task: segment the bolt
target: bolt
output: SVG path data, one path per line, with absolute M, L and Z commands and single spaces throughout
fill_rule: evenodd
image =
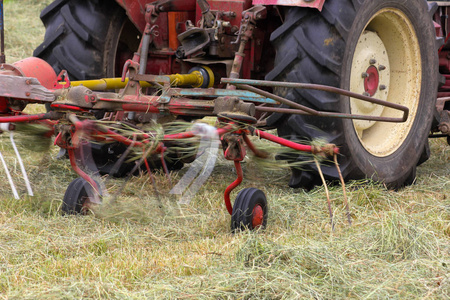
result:
M 386 69 L 387 68 L 383 65 L 379 65 L 378 69 L 380 70 L 378 71 L 382 71 Z
M 450 128 L 448 124 L 444 123 L 445 124 L 441 124 L 439 127 L 440 132 L 441 130 L 441 133 L 446 134 L 450 132 Z
M 377 60 L 376 62 L 376 59 L 373 58 L 369 60 L 369 63 L 372 65 L 376 64 Z
M 388 87 L 385 85 L 380 85 L 379 88 L 380 91 L 382 91 L 386 89 Z
M 368 92 L 364 92 L 363 95 L 364 96 L 370 97 L 370 94 Z
M 31 80 L 26 80 L 26 84 L 29 85 L 31 84 Z
M 361 74 L 362 78 L 366 78 L 370 76 L 369 75 L 367 72 L 364 72 Z
M 31 95 L 30 92 L 26 92 L 26 96 L 30 96 Z

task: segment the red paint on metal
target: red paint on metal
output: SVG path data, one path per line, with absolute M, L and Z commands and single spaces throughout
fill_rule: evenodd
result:
M 43 60 L 39 58 L 35 57 L 30 57 L 25 59 L 24 59 L 14 63 L 13 65 L 22 73 L 24 77 L 32 77 L 38 79 L 41 85 L 48 89 L 52 89 L 56 80 L 57 76 L 50 64 Z
M 192 131 L 188 131 L 188 132 L 179 133 L 175 134 L 165 135 L 163 139 L 165 141 L 176 140 L 190 138 L 194 137 L 195 135 Z
M 43 119 L 49 116 L 45 113 L 40 113 L 42 114 L 28 115 L 9 116 L 7 117 L 0 117 L 0 123 L 17 122 L 17 123 L 22 122 L 29 122 Z
M 9 110 L 9 105 L 8 107 L 9 102 L 6 98 L 2 97 L 0 97 L 0 113 L 7 113 Z
M 76 106 L 61 104 L 53 103 L 55 104 L 51 104 L 51 107 L 54 108 L 64 110 L 78 111 L 85 112 L 88 110 L 86 110 Z
M 263 224 L 264 216 L 264 211 L 261 205 L 257 204 L 253 209 L 252 214 L 252 225 L 253 229 L 255 229 L 259 227 Z
M 126 13 L 134 25 L 143 33 L 146 23 L 145 16 L 146 9 L 146 5 L 152 1 L 146 0 L 116 0 L 117 4 L 118 3 L 125 9 Z M 171 2 L 171 7 L 166 11 L 195 11 L 196 1 L 194 0 L 175 0 Z
M 230 215 L 232 215 L 232 210 L 233 210 L 230 199 L 230 193 L 242 182 L 243 178 L 243 173 L 241 165 L 239 161 L 234 162 L 237 175 L 237 179 L 227 187 L 224 193 L 224 199 L 226 207 Z
M 136 141 L 134 141 L 119 134 L 118 134 L 111 130 L 107 130 L 105 134 L 104 132 L 103 134 L 110 138 L 114 139 L 114 140 L 124 144 L 128 146 L 133 144 L 134 146 L 139 147 L 137 146 L 141 147 L 144 146 L 145 143 Z M 98 132 L 101 134 L 103 133 L 102 132 Z
M 233 12 L 236 14 L 237 18 L 231 18 L 228 20 L 232 26 L 238 26 L 239 28 L 242 12 L 248 9 L 252 6 L 251 0 L 209 0 L 208 3 L 210 6 L 211 10 L 216 10 L 226 12 Z M 197 4 L 196 11 L 196 24 L 201 20 L 202 16 L 201 9 Z
M 291 6 L 306 7 L 315 8 L 321 11 L 325 2 L 325 0 L 316 0 L 312 1 L 298 0 L 253 0 L 252 3 L 254 5 L 274 5 L 287 6 Z
M 309 145 L 305 145 L 293 142 L 288 140 L 268 133 L 260 130 L 255 130 L 255 135 L 268 140 L 295 150 L 296 150 L 313 153 L 314 149 L 313 147 Z M 333 150 L 334 154 L 339 154 L 339 150 L 336 146 Z
M 378 69 L 374 66 L 373 65 L 368 68 L 366 72 L 368 76 L 364 78 L 364 87 L 366 92 L 371 96 L 373 96 L 376 92 L 378 88 L 379 82 L 379 78 Z

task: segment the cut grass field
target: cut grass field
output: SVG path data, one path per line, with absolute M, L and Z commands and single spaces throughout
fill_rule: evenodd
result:
M 59 210 L 66 187 L 75 176 L 67 160 L 55 160 L 57 149 L 53 146 L 44 152 L 35 152 L 36 140 L 24 135 L 16 137 L 36 196 L 28 197 L 7 133 L 0 136 L 0 151 L 4 154 L 21 195 L 20 201 L 13 198 L 4 171 L 0 169 L 0 252 L 0 299 L 51 299 L 94 298 L 129 299 L 158 298 L 195 299 L 199 298 L 222 299 L 329 299 L 352 298 L 375 299 L 450 299 L 450 147 L 442 140 L 431 141 L 431 159 L 418 168 L 417 183 L 398 192 L 388 191 L 381 185 L 368 181 L 349 183 L 347 187 L 353 223 L 351 227 L 346 223 L 342 189 L 338 186 L 329 188 L 337 227 L 332 233 L 327 211 L 324 187 L 318 187 L 311 192 L 287 188 L 289 171 L 281 169 L 269 169 L 262 165 L 249 162 L 244 164 L 245 179 L 242 187 L 258 187 L 266 193 L 270 207 L 269 223 L 265 232 L 230 233 L 230 218 L 223 204 L 222 192 L 235 177 L 232 163 L 220 160 L 209 180 L 188 206 L 179 206 L 175 198 L 168 194 L 170 187 L 163 175 L 155 175 L 161 197 L 157 199 L 148 175 L 132 178 L 116 202 L 96 209 L 95 216 L 61 216 Z M 5 1 L 7 62 L 29 56 L 43 38 L 44 30 L 37 16 L 49 1 Z M 121 180 L 110 180 L 107 185 L 110 195 L 121 185 Z

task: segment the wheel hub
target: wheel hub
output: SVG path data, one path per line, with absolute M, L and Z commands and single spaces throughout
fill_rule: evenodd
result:
M 370 66 L 367 70 L 365 76 L 366 76 L 364 80 L 364 86 L 365 92 L 369 94 L 370 96 L 374 96 L 378 89 L 379 85 L 379 75 L 378 70 L 375 66 Z
M 352 68 L 351 87 L 352 91 L 383 100 L 387 100 L 390 74 L 389 59 L 387 52 L 382 40 L 377 33 L 369 31 L 364 31 L 355 50 L 354 61 Z M 382 106 L 354 99 L 351 99 L 351 105 L 352 113 L 357 114 L 375 116 L 381 116 L 383 112 L 384 107 Z M 359 133 L 373 126 L 376 122 L 360 120 L 355 120 L 354 123 L 356 129 Z
M 263 224 L 264 214 L 263 207 L 262 209 L 261 205 L 257 205 L 253 208 L 252 217 L 252 227 L 255 229 Z

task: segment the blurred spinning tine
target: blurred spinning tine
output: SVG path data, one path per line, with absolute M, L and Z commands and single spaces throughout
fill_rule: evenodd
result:
M 1 126 L 0 130 L 3 131 L 9 131 L 11 144 L 17 157 L 19 163 L 23 178 L 25 182 L 28 193 L 30 196 L 34 196 L 24 165 L 14 140 L 14 136 L 13 131 L 10 130 L 11 128 L 9 123 L 2 123 Z M 5 160 L 3 156 L 0 151 L 0 158 L 4 167 L 8 180 L 15 198 L 16 199 L 20 199 L 17 190 L 13 181 Z
M 193 126 L 192 131 L 201 137 L 200 143 L 196 158 L 189 169 L 184 175 L 178 183 L 174 186 L 170 192 L 170 194 L 175 194 L 182 195 L 181 199 L 178 203 L 183 204 L 189 204 L 192 198 L 198 191 L 211 174 L 214 168 L 217 157 L 218 149 L 220 141 L 215 127 L 202 123 L 198 123 Z M 200 173 L 200 176 L 196 176 Z

